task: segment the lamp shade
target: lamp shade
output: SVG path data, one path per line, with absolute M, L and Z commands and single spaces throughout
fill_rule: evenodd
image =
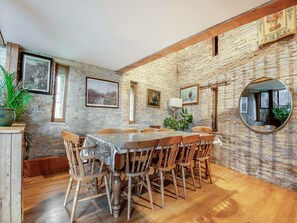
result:
M 168 106 L 177 108 L 181 108 L 182 106 L 182 99 L 180 98 L 170 98 L 168 101 Z

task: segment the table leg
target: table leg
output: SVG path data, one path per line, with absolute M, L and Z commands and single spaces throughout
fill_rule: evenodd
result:
M 120 178 L 121 172 L 116 170 L 115 170 L 113 174 L 112 182 L 113 200 L 112 208 L 113 210 L 113 214 L 114 218 L 118 218 L 119 216 L 121 206 L 120 203 L 121 184 L 121 180 Z

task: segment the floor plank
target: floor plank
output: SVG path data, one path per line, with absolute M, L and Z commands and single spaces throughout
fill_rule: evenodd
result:
M 147 193 L 145 193 L 139 198 L 135 197 L 135 202 L 132 206 L 132 213 L 130 222 L 178 222 L 194 223 L 205 222 L 209 223 L 214 222 L 231 223 L 246 222 L 261 223 L 280 222 L 297 223 L 297 193 L 240 173 L 212 164 L 213 176 L 213 185 L 202 181 L 202 188 L 197 190 L 196 192 L 192 190 L 192 185 L 188 184 L 187 196 L 186 200 L 181 197 L 183 195 L 180 181 L 179 191 L 180 197 L 177 201 L 169 191 L 175 192 L 172 184 L 166 185 L 165 207 L 163 210 L 160 206 L 161 202 L 160 194 L 153 190 L 154 210 L 150 210 Z M 63 207 L 63 200 L 69 177 L 68 173 L 63 173 L 47 176 L 41 176 L 29 178 L 24 178 L 24 222 L 69 222 L 73 195 L 72 191 L 66 208 Z M 123 207 L 119 218 L 115 219 L 109 214 L 107 202 L 105 196 L 95 200 L 78 203 L 76 215 L 77 222 L 126 222 L 127 215 L 126 200 L 122 201 Z M 87 190 L 82 190 L 84 196 Z M 187 182 L 191 182 L 190 177 Z

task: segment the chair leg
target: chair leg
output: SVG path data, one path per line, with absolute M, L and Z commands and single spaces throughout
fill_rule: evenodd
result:
M 207 170 L 209 177 L 211 185 L 212 183 L 211 170 L 210 164 L 210 160 L 208 158 L 207 163 Z
M 177 200 L 178 198 L 178 193 L 177 184 L 176 177 L 174 169 L 172 169 L 172 177 L 175 189 L 176 197 Z
M 194 173 L 193 167 L 191 165 L 190 169 L 191 167 L 191 175 L 193 183 L 194 189 L 195 192 L 196 190 L 196 185 Z
M 111 200 L 110 193 L 110 189 L 109 189 L 107 176 L 104 176 L 104 180 L 106 189 L 106 193 L 108 201 L 110 212 L 112 214 Z
M 183 186 L 184 194 L 184 199 L 186 199 L 186 184 L 185 173 L 184 166 L 181 167 L 182 177 Z
M 74 197 L 72 209 L 71 213 L 71 217 L 70 222 L 73 222 L 76 209 L 77 205 L 78 199 L 80 189 L 80 185 L 81 183 L 79 180 L 77 183 Z
M 65 194 L 65 197 L 63 206 L 65 207 L 70 193 L 70 191 L 72 187 L 73 179 L 70 177 L 68 185 L 67 190 Z
M 153 210 L 153 203 L 152 196 L 151 187 L 150 180 L 148 174 L 146 174 L 146 181 L 148 189 L 149 197 L 151 206 L 151 210 Z
M 160 180 L 161 194 L 162 204 L 161 205 L 163 209 L 164 207 L 164 182 L 163 175 L 163 171 L 159 171 L 160 176 Z
M 198 161 L 198 165 L 199 177 L 199 188 L 201 188 L 201 165 L 200 161 Z
M 129 175 L 128 180 L 128 210 L 127 219 L 130 220 L 130 215 L 131 201 L 131 195 L 132 183 L 132 179 Z

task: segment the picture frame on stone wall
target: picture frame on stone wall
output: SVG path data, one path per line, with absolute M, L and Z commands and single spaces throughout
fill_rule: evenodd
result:
M 180 96 L 183 101 L 183 106 L 185 105 L 189 105 L 198 104 L 199 94 L 199 85 L 197 84 L 193 85 L 192 85 L 184 87 L 180 89 Z
M 151 89 L 147 89 L 147 107 L 158 108 L 160 108 L 161 94 L 161 92 L 156 90 Z
M 97 107 L 114 108 L 118 108 L 119 106 L 119 83 L 113 81 L 94 78 L 88 77 L 86 77 L 86 107 Z
M 241 97 L 240 104 L 240 112 L 243 113 L 247 113 L 248 111 L 248 97 Z
M 268 109 L 269 107 L 269 93 L 267 92 L 261 92 L 260 103 L 261 110 L 262 109 Z
M 22 56 L 21 77 L 23 86 L 23 88 L 33 93 L 44 94 L 51 94 L 52 82 L 52 58 L 42 56 L 24 52 Z

